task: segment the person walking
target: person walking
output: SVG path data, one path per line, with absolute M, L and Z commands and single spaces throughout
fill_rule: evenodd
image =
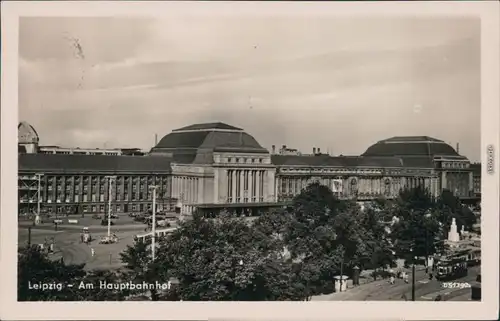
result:
M 409 282 L 409 277 L 408 273 L 404 272 L 403 273 L 403 279 L 406 284 L 410 283 Z
M 95 255 L 95 251 L 92 247 L 91 249 L 91 256 L 94 257 Z

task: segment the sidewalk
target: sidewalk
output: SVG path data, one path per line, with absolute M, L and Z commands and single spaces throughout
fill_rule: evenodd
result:
M 370 276 L 366 276 L 366 278 L 360 278 L 360 286 L 353 286 L 353 282 L 352 279 L 347 280 L 347 287 L 346 291 L 340 292 L 333 292 L 333 293 L 314 296 L 310 299 L 313 301 L 328 301 L 335 300 L 339 301 L 346 300 L 350 298 L 358 295 L 363 292 L 376 290 L 381 286 L 388 284 L 389 279 L 379 279 L 375 280 Z M 420 272 L 425 271 L 425 266 L 416 266 L 416 272 Z M 411 273 L 410 275 L 410 281 L 411 279 Z

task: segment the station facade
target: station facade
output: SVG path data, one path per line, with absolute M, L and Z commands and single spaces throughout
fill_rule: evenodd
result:
M 196 209 L 210 215 L 214 215 L 221 210 L 228 210 L 243 215 L 257 215 L 259 211 L 285 204 L 312 182 L 318 182 L 327 186 L 340 198 L 363 201 L 379 198 L 395 198 L 402 189 L 420 186 L 427 188 L 434 196 L 439 196 L 443 189 L 448 189 L 462 199 L 474 198 L 477 172 L 473 170 L 468 159 L 460 155 L 454 148 L 440 140 L 426 136 L 416 137 L 395 137 L 380 141 L 370 147 L 361 156 L 332 156 L 321 153 L 319 148 L 307 155 L 283 146 L 277 153 L 273 145 L 271 152 L 259 144 L 256 139 L 242 129 L 223 123 L 197 124 L 174 130 L 165 136 L 147 154 L 97 154 L 88 151 L 84 154 L 48 153 L 40 148 L 38 135 L 32 126 L 24 122 L 19 125 L 19 214 L 34 213 L 38 211 L 52 213 L 104 213 L 109 205 L 113 213 L 144 212 L 152 207 L 152 187 L 156 185 L 156 202 L 158 211 L 177 211 L 189 215 Z

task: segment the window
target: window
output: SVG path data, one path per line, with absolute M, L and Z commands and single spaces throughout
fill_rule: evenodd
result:
M 83 202 L 88 202 L 88 196 L 89 195 L 85 194 L 83 196 Z
M 235 161 L 237 164 L 239 162 L 239 158 L 236 158 Z
M 227 160 L 229 163 L 232 162 L 232 158 L 228 158 Z
M 262 163 L 263 161 L 263 159 L 259 158 L 259 163 Z
M 116 212 L 121 212 L 121 205 L 117 204 L 116 207 Z
M 104 200 L 104 194 L 100 194 L 99 199 L 100 202 L 103 202 Z
M 94 212 L 94 214 L 97 210 L 97 208 L 94 204 L 92 207 L 92 212 Z
M 132 204 L 132 211 L 134 211 L 135 212 L 137 208 L 138 207 L 134 204 L 133 206 Z
M 104 213 L 105 209 L 105 206 L 104 205 L 100 205 L 99 207 L 99 211 L 102 213 Z

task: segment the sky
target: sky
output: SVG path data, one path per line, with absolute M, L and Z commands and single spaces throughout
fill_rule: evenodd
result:
M 177 128 L 195 123 L 221 121 L 244 129 L 266 148 L 285 145 L 309 154 L 314 146 L 333 155 L 359 155 L 377 141 L 395 136 L 431 136 L 449 143 L 454 147 L 460 142 L 460 153 L 475 161 L 480 160 L 480 20 L 465 18 L 348 18 L 321 16 L 257 16 L 178 16 L 162 19 L 98 17 L 94 18 L 24 17 L 20 19 L 19 58 L 19 119 L 33 124 L 43 145 L 108 148 L 136 147 L 148 150 L 154 145 L 155 133 L 160 138 Z

